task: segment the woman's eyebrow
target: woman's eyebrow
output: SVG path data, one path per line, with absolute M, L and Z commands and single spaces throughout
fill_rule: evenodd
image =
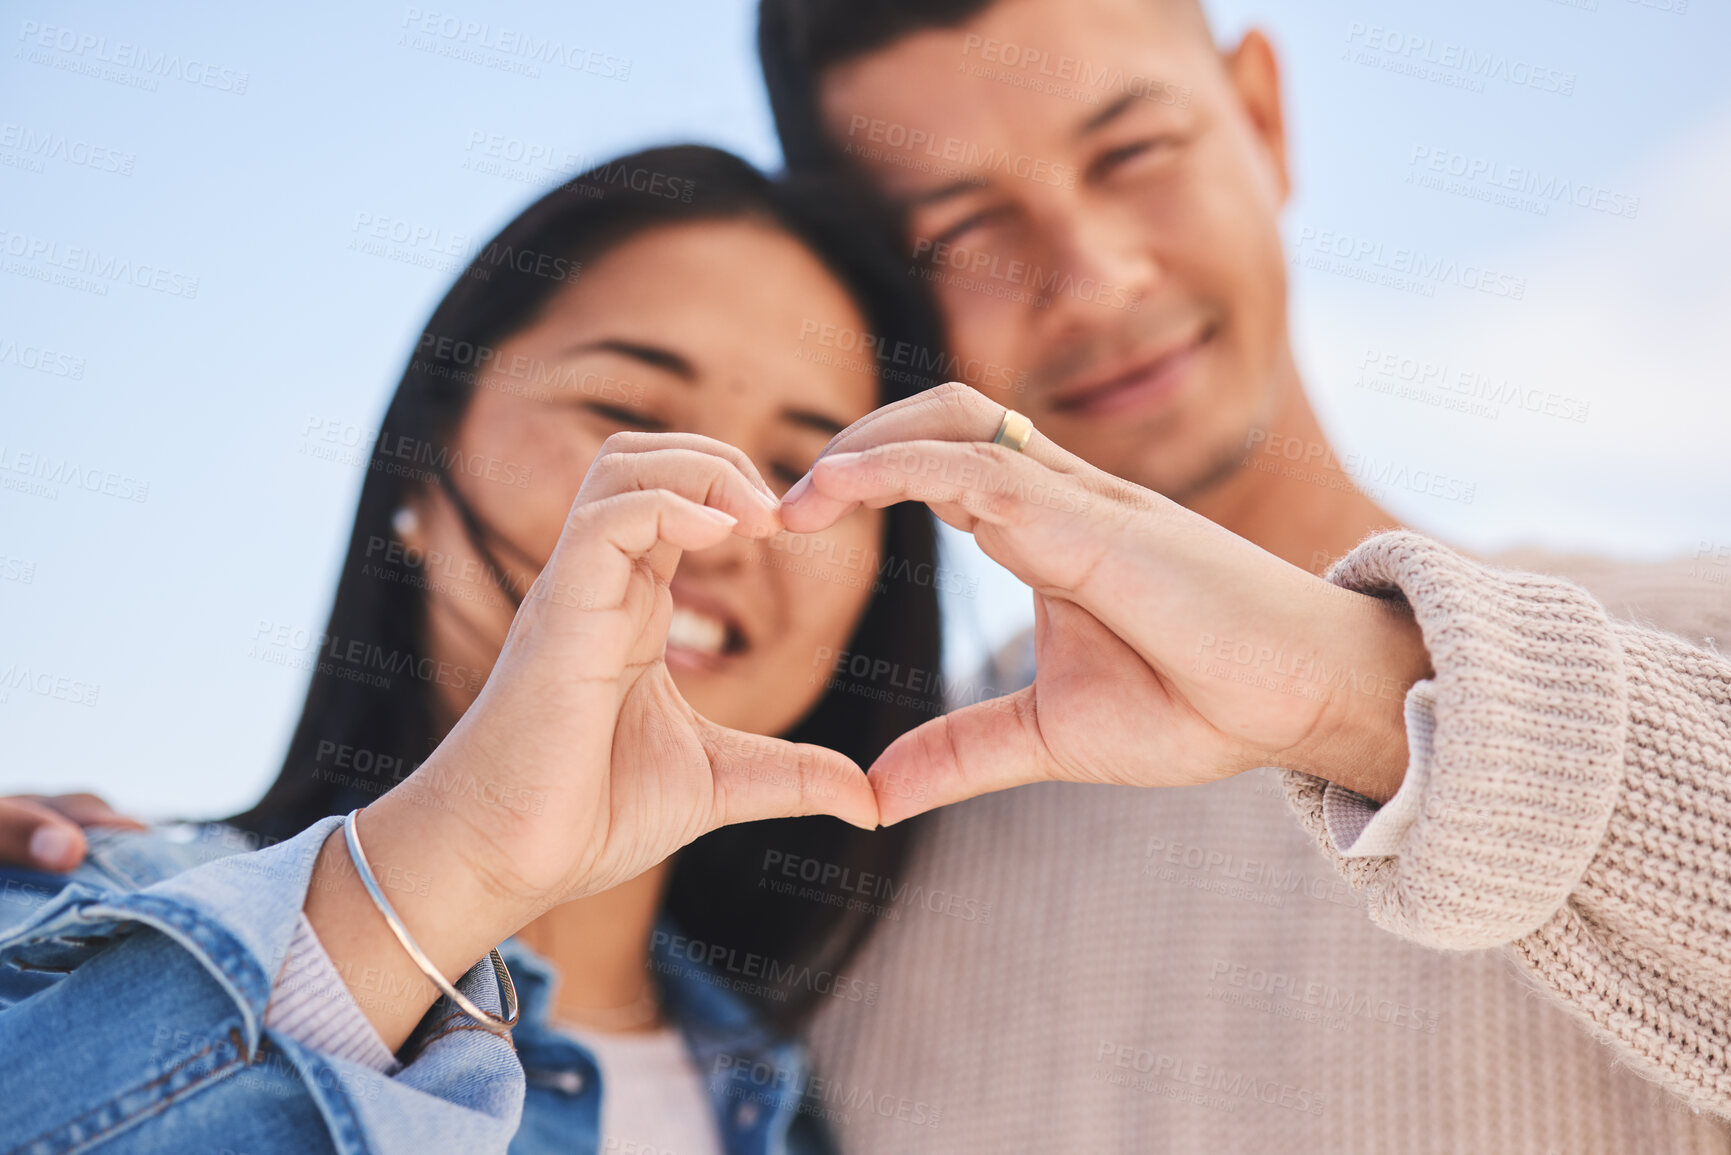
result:
M 826 415 L 815 411 L 796 409 L 784 409 L 781 414 L 781 419 L 790 423 L 811 428 L 832 437 L 841 432 L 847 426 Z
M 561 355 L 566 356 L 587 352 L 612 352 L 641 362 L 649 366 L 664 370 L 687 382 L 695 381 L 697 374 L 691 362 L 683 356 L 669 349 L 616 338 L 608 338 L 577 343 L 562 350 Z

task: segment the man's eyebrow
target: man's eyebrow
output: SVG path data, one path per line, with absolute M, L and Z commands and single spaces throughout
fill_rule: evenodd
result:
M 670 349 L 617 338 L 608 338 L 577 343 L 564 349 L 561 355 L 567 356 L 587 352 L 610 352 L 636 360 L 652 367 L 664 370 L 687 382 L 695 381 L 697 374 L 695 368 L 688 359 Z
M 914 208 L 927 206 L 985 188 L 985 182 L 977 178 L 963 178 L 928 190 L 924 190 L 898 198 L 899 205 L 904 208 Z
M 841 432 L 847 426 L 826 415 L 815 411 L 796 409 L 785 409 L 780 416 L 784 421 L 811 428 L 832 437 Z
M 1135 93 L 1126 93 L 1083 122 L 1072 135 L 1079 139 L 1085 137 L 1109 124 L 1130 109 L 1139 98 Z
M 976 178 L 965 178 L 897 199 L 903 208 L 921 207 L 953 198 L 984 187 L 984 181 Z M 1140 98 L 1134 93 L 1125 93 L 1077 127 L 1073 135 L 1078 140 L 1106 126 L 1129 111 Z

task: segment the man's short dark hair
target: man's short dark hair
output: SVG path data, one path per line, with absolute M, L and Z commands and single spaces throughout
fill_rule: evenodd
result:
M 761 0 L 757 44 L 771 107 L 789 171 L 812 171 L 834 167 L 839 157 L 823 126 L 818 83 L 825 72 L 836 65 L 868 55 L 903 38 L 929 29 L 957 27 L 992 5 L 997 0 Z
M 760 0 L 758 34 L 760 60 L 787 168 L 795 173 L 840 169 L 841 153 L 824 129 L 819 88 L 824 74 L 836 66 L 876 53 L 907 37 L 935 29 L 951 29 L 967 23 L 1000 0 Z M 1160 0 L 1159 6 L 1184 18 L 1194 30 L 1208 38 L 1208 23 L 1200 0 Z

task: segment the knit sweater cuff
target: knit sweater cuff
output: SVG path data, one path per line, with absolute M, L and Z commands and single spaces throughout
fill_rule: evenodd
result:
M 1346 858 L 1381 857 L 1398 854 L 1400 845 L 1421 811 L 1432 758 L 1431 740 L 1434 729 L 1434 684 L 1427 678 L 1412 685 L 1405 698 L 1404 721 L 1409 747 L 1409 760 L 1404 779 L 1393 797 L 1382 805 L 1335 783 L 1327 783 L 1323 798 L 1323 815 L 1333 848 Z
M 1480 949 L 1514 942 L 1544 924 L 1562 907 L 1599 849 L 1622 785 L 1628 712 L 1621 647 L 1603 608 L 1579 587 L 1554 577 L 1498 569 L 1474 562 L 1419 534 L 1399 530 L 1372 537 L 1334 565 L 1327 579 L 1345 588 L 1406 603 L 1419 625 L 1436 675 L 1430 760 L 1414 819 L 1394 855 L 1348 859 L 1336 850 L 1324 817 L 1325 780 L 1288 769 L 1283 775 L 1288 798 L 1303 824 L 1348 880 L 1365 893 L 1372 920 L 1414 942 L 1442 949 Z

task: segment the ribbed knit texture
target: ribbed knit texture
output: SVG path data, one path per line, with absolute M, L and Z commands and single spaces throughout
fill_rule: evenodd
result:
M 1330 574 L 1340 584 L 1410 600 L 1436 669 L 1435 729 L 1421 812 L 1396 857 L 1348 860 L 1333 854 L 1321 821 L 1321 780 L 1267 769 L 1206 786 L 1162 791 L 1049 783 L 987 796 L 936 812 L 890 911 L 852 972 L 881 988 L 876 1006 L 834 1001 L 815 1026 L 817 1058 L 846 1149 L 858 1152 L 1325 1152 L 1336 1155 L 1469 1151 L 1481 1155 L 1731 1151 L 1731 1125 L 1688 1104 L 1731 1112 L 1731 664 L 1677 639 L 1731 638 L 1731 586 L 1668 566 L 1575 563 L 1593 595 L 1560 580 L 1475 564 L 1413 533 L 1373 537 Z M 907 1099 L 939 1112 L 937 1127 L 915 1126 L 886 1108 Z M 1525 554 L 1522 567 L 1571 576 L 1570 561 Z
M 1397 856 L 1356 862 L 1330 854 L 1367 896 L 1372 920 L 1411 940 L 1453 950 L 1507 944 L 1539 983 L 1563 999 L 1635 1066 L 1696 1106 L 1731 1115 L 1731 694 L 1731 662 L 1655 631 L 1612 622 L 1585 590 L 1557 579 L 1477 565 L 1416 534 L 1398 533 L 1376 537 L 1332 569 L 1330 581 L 1368 594 L 1394 591 L 1412 607 L 1438 673 L 1433 763 L 1422 812 L 1435 818 L 1415 825 Z M 1286 783 L 1303 822 L 1332 851 L 1322 823 L 1321 779 L 1289 772 Z
M 266 1012 L 266 1025 L 325 1055 L 359 1063 L 383 1074 L 394 1075 L 401 1067 L 360 1007 L 303 912 L 299 918 Z

